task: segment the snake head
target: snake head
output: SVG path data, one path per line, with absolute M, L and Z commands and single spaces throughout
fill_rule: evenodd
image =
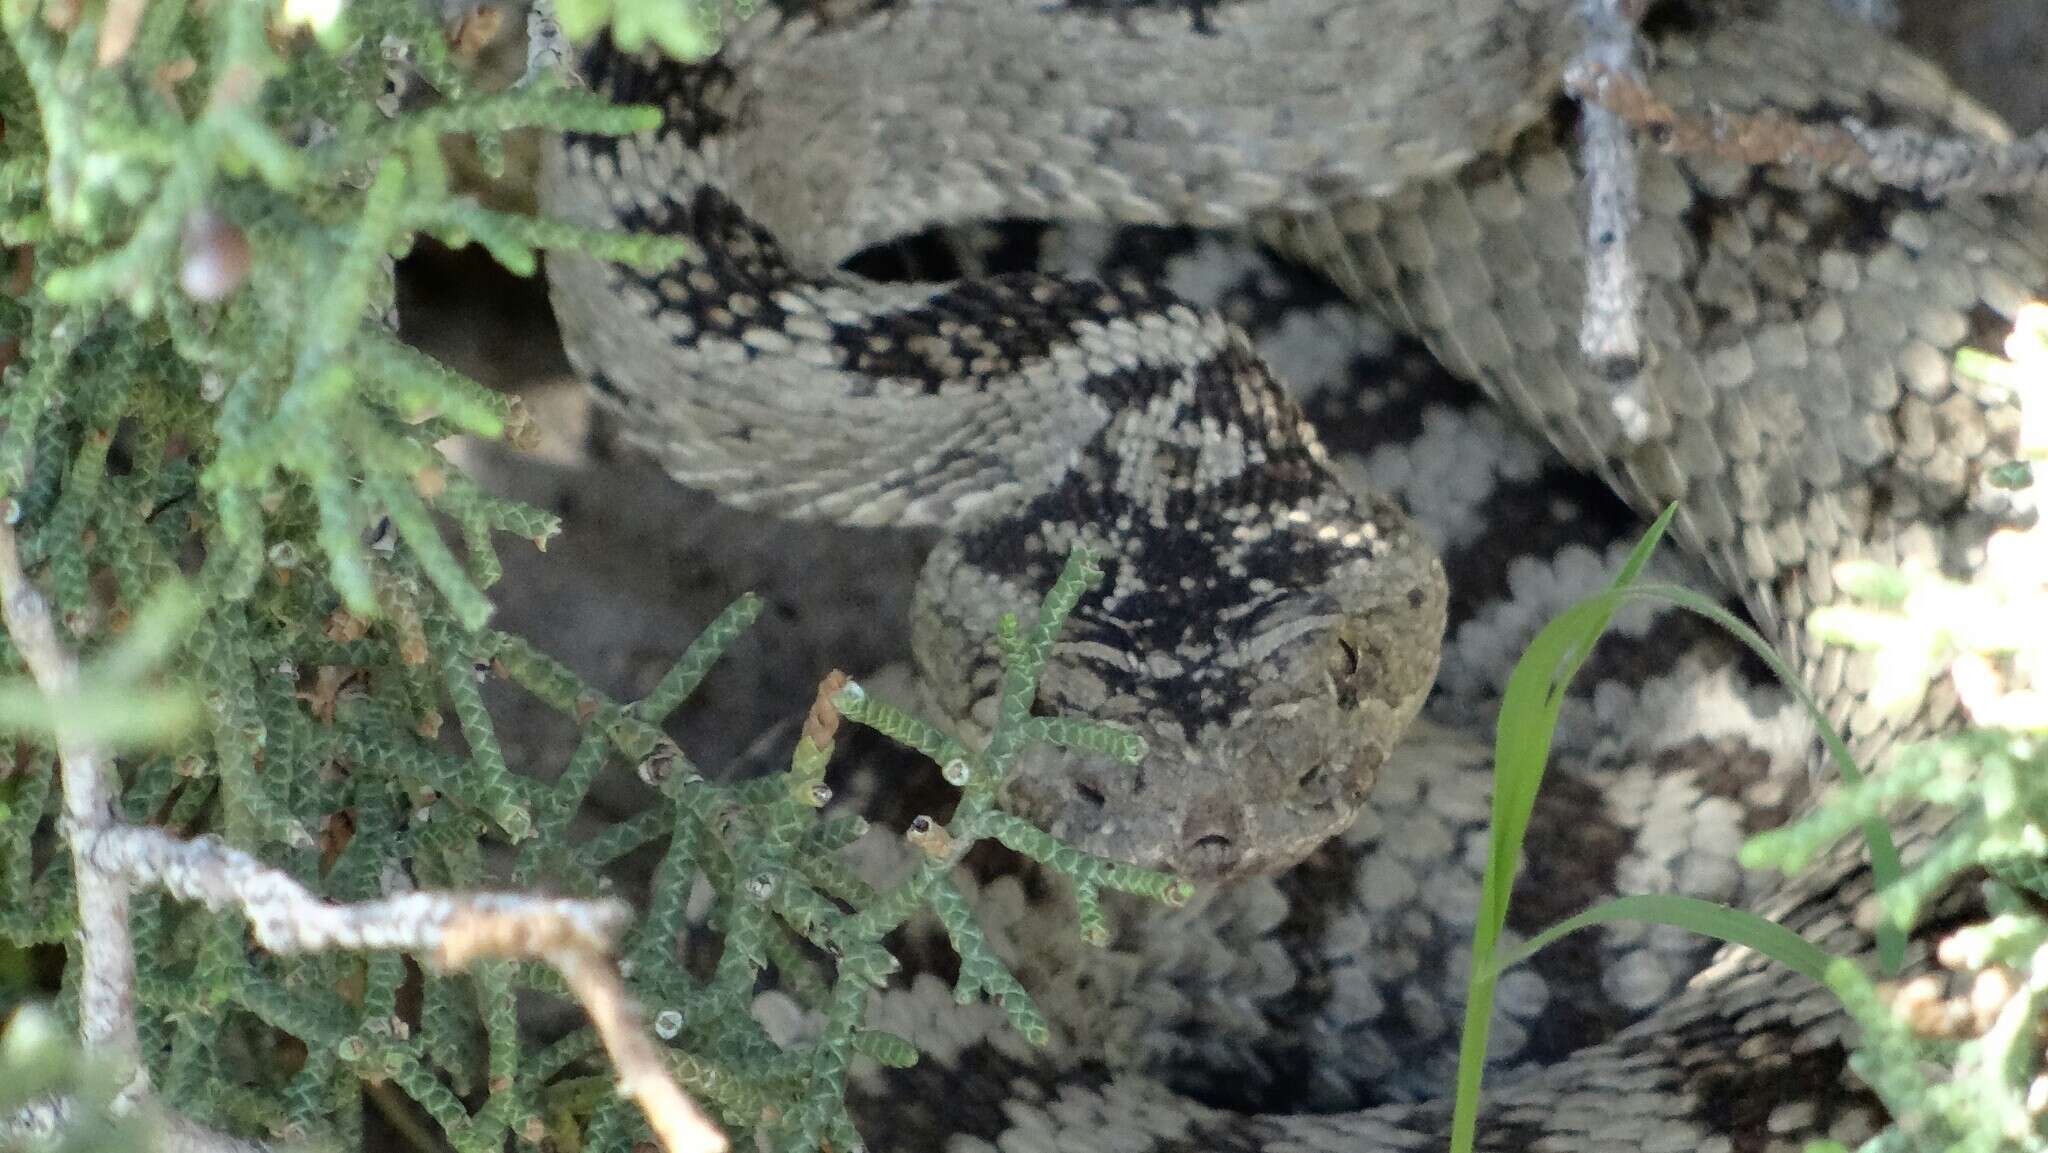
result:
M 1136 732 L 1147 741 L 1148 753 L 1136 766 L 1087 751 L 1034 743 L 1020 754 L 1004 783 L 1003 804 L 1068 843 L 1091 853 L 1208 882 L 1287 869 L 1353 822 L 1435 678 L 1448 596 L 1441 565 L 1399 512 L 1378 507 L 1348 547 L 1341 532 L 1303 581 L 1227 583 L 1228 567 L 1191 568 L 1191 580 L 1147 587 L 1127 558 L 1098 597 L 1083 599 L 1042 672 L 1034 711 L 1112 723 Z M 918 655 L 937 705 L 981 729 L 992 716 L 993 663 L 986 646 L 963 639 L 993 622 L 962 620 L 931 602 L 987 603 L 1003 581 L 965 565 L 957 547 L 942 545 L 926 568 L 918 614 Z

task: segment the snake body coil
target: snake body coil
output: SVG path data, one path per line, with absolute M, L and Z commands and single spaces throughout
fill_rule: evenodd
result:
M 1054 653 L 1041 703 L 1138 727 L 1154 751 L 1138 772 L 1064 753 L 1022 766 L 1010 802 L 1089 850 L 1235 883 L 1196 910 L 1128 925 L 1107 955 L 1063 951 L 1043 893 L 991 880 L 981 902 L 1066 1044 L 1035 1054 L 922 977 L 879 1010 L 930 1054 L 908 1083 L 875 1081 L 867 1135 L 896 1149 L 1432 1148 L 1448 1118 L 1441 1087 L 1462 977 L 1440 959 L 1468 938 L 1484 812 L 1486 710 L 1519 635 L 1498 604 L 1591 591 L 1628 528 L 1589 511 L 1565 472 L 1507 421 L 1394 379 L 1317 401 L 1346 432 L 1335 461 L 1241 331 L 1143 277 L 1016 274 L 937 285 L 874 284 L 832 269 L 860 246 L 927 227 L 998 217 L 1243 227 L 1323 272 L 1640 509 L 1681 498 L 1681 540 L 1796 655 L 1812 689 L 1872 749 L 1897 732 L 1862 703 L 1869 666 L 1802 633 L 1805 613 L 1834 599 L 1833 564 L 1861 556 L 1969 572 L 1973 543 L 2010 510 L 1983 479 L 2011 450 L 2014 409 L 1950 367 L 1958 347 L 1995 347 L 2020 303 L 2048 280 L 2038 204 L 2013 200 L 1932 202 L 1829 174 L 1644 156 L 1633 252 L 1646 281 L 1645 432 L 1627 434 L 1612 416 L 1612 385 L 1577 353 L 1585 231 L 1558 74 L 1575 32 L 1576 3 L 1275 0 L 1047 7 L 991 0 L 770 10 L 739 27 L 718 60 L 688 68 L 591 51 L 585 78 L 617 99 L 661 106 L 662 128 L 629 141 L 573 137 L 548 157 L 549 206 L 583 222 L 687 235 L 700 255 L 655 277 L 568 256 L 549 271 L 571 357 L 634 441 L 685 482 L 776 514 L 944 528 L 918 589 L 915 650 L 934 700 L 969 728 L 991 715 L 995 618 L 1031 600 L 1077 541 L 1104 552 L 1111 581 Z M 1482 1131 L 1492 1147 L 1764 1149 L 1869 1128 L 1875 1114 L 1846 1071 L 1824 991 L 1738 956 L 1681 990 L 1699 946 L 1614 933 L 1503 985 L 1505 1048 L 1525 1069 L 1492 1094 Z M 1711 638 L 1691 633 L 1621 658 L 1637 710 L 1591 695 L 1567 719 L 1560 770 L 1535 821 L 1524 891 L 1563 914 L 1617 891 L 1662 887 L 1760 906 L 1835 952 L 1869 948 L 1848 913 L 1868 885 L 1847 853 L 1785 887 L 1740 874 L 1732 845 L 1803 803 L 1805 731 L 1750 688 Z M 1949 131 L 2002 131 L 1923 64 L 1819 0 L 1663 0 L 1646 17 L 1652 86 L 1678 106 L 1787 111 Z M 1591 558 L 1539 595 L 1517 548 Z M 1444 442 L 1462 437 L 1478 485 L 1431 485 Z M 1400 745 L 1435 676 L 1448 618 L 1443 682 L 1423 724 Z M 1934 692 L 1914 724 L 1941 725 L 1954 705 Z

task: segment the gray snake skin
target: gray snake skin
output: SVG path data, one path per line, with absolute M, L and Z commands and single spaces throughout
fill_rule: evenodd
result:
M 920 1042 L 924 1062 L 862 1081 L 864 1134 L 893 1150 L 1401 1149 L 1439 1147 L 1486 822 L 1490 721 L 1507 668 L 1548 613 L 1602 583 L 1639 529 L 1611 493 L 1643 510 L 1683 497 L 1673 577 L 1719 582 L 1796 656 L 1809 684 L 1864 747 L 1945 722 L 1954 705 L 1937 690 L 1906 730 L 1859 708 L 1869 663 L 1812 641 L 1798 622 L 1833 597 L 1833 563 L 1857 555 L 1969 571 L 1976 542 L 2011 510 L 1983 479 L 2009 453 L 2017 412 L 1950 366 L 1958 347 L 1996 348 L 2015 309 L 2048 279 L 2039 204 L 2011 199 L 1927 201 L 1834 174 L 1643 156 L 1633 252 L 1646 279 L 1648 435 L 1625 437 L 1610 414 L 1611 382 L 1577 353 L 1585 231 L 1559 70 L 1577 41 L 1576 5 L 1555 0 L 1218 0 L 1214 3 L 861 2 L 771 9 L 739 27 L 718 60 L 686 70 L 594 50 L 582 64 L 593 86 L 666 110 L 660 131 L 628 142 L 573 138 L 548 158 L 549 205 L 577 220 L 690 235 L 701 256 L 654 277 L 567 256 L 549 274 L 572 358 L 633 441 L 685 482 L 773 514 L 944 528 L 919 585 L 915 649 L 931 701 L 970 729 L 988 720 L 994 617 L 1033 599 L 1076 539 L 1105 551 L 1112 580 L 1055 652 L 1041 703 L 1139 727 L 1155 752 L 1135 774 L 1062 754 L 1024 767 L 1010 801 L 1083 847 L 1219 881 L 1194 908 L 1126 919 L 1109 950 L 1081 947 L 1057 889 L 1011 873 L 982 877 L 979 909 L 1060 1035 L 1037 1052 L 927 972 L 882 998 L 877 1021 Z M 1880 1118 L 1846 1069 L 1828 994 L 1797 977 L 1664 931 L 1616 929 L 1571 940 L 1505 979 L 1483 1142 L 1488 1148 L 1769 1149 L 1869 1134 Z M 1678 891 L 1767 911 L 1833 952 L 1865 951 L 1867 877 L 1846 850 L 1790 885 L 1741 871 L 1735 847 L 1808 802 L 1810 729 L 1724 640 L 1686 622 L 1635 612 L 1580 678 L 1536 817 L 1512 930 L 1523 935 L 1614 892 Z M 1757 109 L 1994 135 L 2003 131 L 1916 58 L 1818 0 L 1663 0 L 1645 18 L 1651 84 L 1679 106 Z M 921 229 L 1003 218 L 1238 228 L 1307 265 L 1499 404 L 1491 409 L 1365 329 L 1351 309 L 1261 259 L 1172 232 L 1058 233 L 1017 270 L 938 283 L 879 283 L 832 270 L 858 249 Z

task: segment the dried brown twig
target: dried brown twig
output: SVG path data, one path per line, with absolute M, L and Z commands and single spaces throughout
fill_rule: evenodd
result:
M 1566 91 L 1589 104 L 1614 114 L 1672 154 L 1724 158 L 1751 165 L 1802 164 L 1830 174 L 1861 174 L 1882 184 L 1936 198 L 1959 194 L 1997 194 L 2030 191 L 2048 185 L 2048 131 L 2006 142 L 1930 133 L 1908 128 L 1877 128 L 1853 117 L 1834 121 L 1803 121 L 1771 109 L 1740 115 L 1715 107 L 1698 113 L 1675 108 L 1634 75 L 1592 59 L 1583 59 L 1565 72 Z

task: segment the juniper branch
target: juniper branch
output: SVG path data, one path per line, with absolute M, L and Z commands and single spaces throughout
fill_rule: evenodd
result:
M 259 945 L 279 955 L 330 950 L 400 949 L 424 955 L 443 968 L 458 969 L 491 958 L 542 960 L 554 969 L 589 1014 L 618 1071 L 620 1093 L 638 1102 L 668 1153 L 725 1153 L 725 1139 L 668 1074 L 664 1053 L 646 1033 L 611 955 L 631 911 L 620 902 L 553 899 L 521 893 L 417 892 L 347 905 L 324 901 L 293 877 L 209 836 L 187 841 L 154 827 L 125 824 L 114 817 L 110 758 L 83 734 L 61 729 L 58 738 L 67 832 L 80 908 L 82 1029 L 86 1042 L 104 1051 L 128 1079 L 128 1108 L 140 1104 L 149 1087 L 140 1063 L 134 1013 L 135 963 L 128 923 L 128 897 L 135 888 L 156 887 L 215 911 L 235 907 L 247 918 Z M 44 692 L 55 697 L 76 688 L 77 661 L 57 639 L 48 604 L 23 573 L 13 530 L 0 525 L 0 603 L 11 642 Z
M 111 1103 L 118 1112 L 148 1111 L 156 1122 L 156 1147 L 163 1153 L 227 1153 L 250 1146 L 157 1108 L 151 1100 L 148 1073 L 142 1066 L 135 1014 L 136 965 L 129 923 L 130 880 L 96 866 L 90 848 L 94 837 L 118 825 L 113 802 L 118 792 L 111 757 L 89 734 L 68 727 L 59 730 L 57 759 L 63 799 L 62 823 L 72 860 L 79 940 L 79 1010 L 82 1040 L 112 1069 L 121 1086 Z M 78 682 L 77 658 L 58 639 L 49 604 L 23 573 L 18 541 L 11 525 L 0 524 L 0 615 L 10 643 L 43 693 L 56 699 L 74 691 Z M 61 1100 L 38 1104 L 0 1123 L 0 1130 L 30 1133 L 62 1124 L 69 1106 Z
M 90 734 L 64 728 L 57 737 L 65 831 L 73 867 L 80 928 L 80 1023 L 84 1043 L 114 1065 L 127 1081 L 123 1096 L 138 1101 L 149 1091 L 147 1072 L 142 1068 L 134 1014 L 135 960 L 128 928 L 129 885 L 123 878 L 100 871 L 89 859 L 90 835 L 115 823 L 113 800 L 119 793 L 110 755 Z M 49 605 L 24 574 L 13 527 L 0 524 L 0 612 L 11 643 L 44 695 L 57 699 L 73 693 L 79 680 L 77 660 L 58 638 Z

